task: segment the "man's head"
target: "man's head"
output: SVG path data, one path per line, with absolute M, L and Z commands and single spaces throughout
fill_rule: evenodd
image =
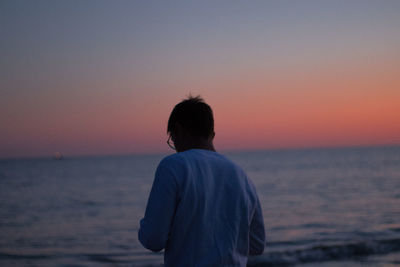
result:
M 193 148 L 200 148 L 214 150 L 212 143 L 214 136 L 214 122 L 212 109 L 204 101 L 200 96 L 194 97 L 190 96 L 176 105 L 172 111 L 168 121 L 167 133 L 170 135 L 175 147 L 178 152 Z

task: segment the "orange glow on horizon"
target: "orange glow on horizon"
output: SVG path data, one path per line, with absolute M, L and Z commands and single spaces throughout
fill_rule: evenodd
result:
M 250 77 L 249 81 L 238 84 L 233 83 L 229 85 L 233 92 L 238 91 L 242 88 L 252 88 L 242 95 L 235 96 L 224 103 L 222 99 L 218 102 L 216 115 L 217 127 L 220 131 L 221 138 L 217 139 L 222 145 L 228 147 L 232 146 L 258 148 L 300 147 L 315 146 L 337 146 L 395 144 L 400 143 L 400 75 L 400 65 L 397 69 L 392 64 L 374 66 L 376 67 L 356 65 L 337 68 L 330 72 L 325 69 L 300 71 L 294 76 L 287 75 L 288 79 L 281 77 L 268 80 L 264 83 L 257 77 Z M 257 85 L 254 81 L 259 81 Z

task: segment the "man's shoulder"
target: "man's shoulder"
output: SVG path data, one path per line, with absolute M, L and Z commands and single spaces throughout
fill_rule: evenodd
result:
M 194 149 L 172 154 L 167 156 L 162 159 L 159 165 L 164 166 L 175 167 L 189 165 L 194 162 L 202 162 L 202 164 L 210 164 L 224 168 L 233 169 L 237 171 L 246 176 L 244 170 L 236 163 L 230 159 L 226 156 L 217 152 L 199 149 Z
M 182 159 L 179 153 L 174 153 L 176 154 L 173 154 L 166 156 L 160 161 L 159 165 L 172 165 L 179 164 L 180 161 L 182 161 Z

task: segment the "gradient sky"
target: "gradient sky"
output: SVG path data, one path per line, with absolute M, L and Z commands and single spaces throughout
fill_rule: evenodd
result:
M 173 106 L 190 93 L 202 96 L 214 109 L 217 150 L 262 149 L 400 144 L 400 1 L 146 1 L 2 1 L 0 3 L 0 157 L 48 156 L 59 150 L 66 155 L 148 153 L 167 152 L 166 122 Z

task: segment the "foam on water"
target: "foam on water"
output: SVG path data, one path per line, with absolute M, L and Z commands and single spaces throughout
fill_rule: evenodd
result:
M 251 258 L 249 261 L 249 266 L 270 266 L 295 264 L 315 262 L 335 261 L 340 260 L 358 259 L 362 257 L 384 254 L 400 251 L 400 238 L 395 239 L 373 240 L 354 243 L 346 243 L 334 245 L 319 245 L 308 248 L 295 250 L 288 250 L 277 252 L 268 252 L 260 256 Z

